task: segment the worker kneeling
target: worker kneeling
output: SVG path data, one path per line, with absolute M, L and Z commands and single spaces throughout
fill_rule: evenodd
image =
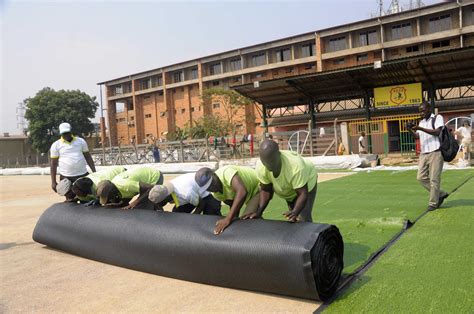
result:
M 261 144 L 259 149 L 260 159 L 257 163 L 256 167 L 256 171 L 260 184 L 261 189 L 259 203 L 257 212 L 245 215 L 244 219 L 260 218 L 272 197 L 274 193 L 286 200 L 289 210 L 282 214 L 291 222 L 295 222 L 299 220 L 312 222 L 312 209 L 316 197 L 317 187 L 317 174 L 316 169 L 312 163 L 306 160 L 297 153 L 289 151 L 280 151 L 277 143 L 271 140 L 264 140 Z
M 256 212 L 258 207 L 259 197 L 259 182 L 255 170 L 247 167 L 229 165 L 218 169 L 214 172 L 208 168 L 202 168 L 195 174 L 195 180 L 202 190 L 212 192 L 212 194 L 217 200 L 221 201 L 230 206 L 230 212 L 226 217 L 217 221 L 214 233 L 217 235 L 223 232 L 232 222 L 234 218 L 238 217 L 241 209 L 245 204 L 245 209 L 243 215 Z
M 174 205 L 172 212 L 192 213 L 197 214 L 203 213 L 209 215 L 220 215 L 221 206 L 221 202 L 216 200 L 208 191 L 200 189 L 194 179 L 195 173 L 190 173 L 188 174 L 184 174 L 162 185 L 156 185 L 150 189 L 148 198 L 152 202 L 162 207 L 169 203 L 175 204 Z
M 151 188 L 157 184 L 162 184 L 164 179 L 160 171 L 152 168 L 143 167 L 125 171 L 117 175 L 111 180 L 103 180 L 98 184 L 96 193 L 102 206 L 115 207 L 119 207 L 123 206 L 123 209 L 132 209 L 139 206 L 142 209 L 162 209 L 160 208 L 156 208 L 148 201 L 148 194 Z M 130 202 L 136 195 L 140 196 L 134 201 L 130 203 Z

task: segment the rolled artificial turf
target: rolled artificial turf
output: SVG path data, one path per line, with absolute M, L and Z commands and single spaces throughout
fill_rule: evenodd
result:
M 348 309 L 353 313 L 369 312 L 378 313 L 472 313 L 474 309 L 474 299 L 472 291 L 474 284 L 474 248 L 472 241 L 474 218 L 474 179 L 471 179 L 446 199 L 442 207 L 424 216 L 410 229 L 384 254 L 341 296 L 324 311 L 330 313 L 347 313 Z M 448 182 L 460 181 L 461 177 L 474 174 L 472 170 L 467 172 L 455 171 L 444 172 L 443 177 Z
M 403 225 L 407 219 L 413 221 L 426 210 L 428 202 L 428 192 L 422 188 L 416 179 L 416 171 L 411 170 L 407 171 L 376 171 L 368 173 L 359 173 L 333 180 L 319 183 L 316 200 L 313 210 L 313 222 L 333 224 L 338 227 L 343 237 L 345 246 L 344 255 L 344 273 L 348 274 L 353 272 L 403 229 Z M 442 188 L 449 192 L 474 174 L 472 170 L 449 170 L 442 173 Z M 286 203 L 278 197 L 274 197 L 264 214 L 264 218 L 269 219 L 284 220 L 282 213 L 287 210 Z M 227 214 L 227 210 L 223 210 L 223 215 Z

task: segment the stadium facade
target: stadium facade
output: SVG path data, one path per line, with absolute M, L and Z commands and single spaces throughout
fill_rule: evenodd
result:
M 239 111 L 238 132 L 242 134 L 293 130 L 305 128 L 311 120 L 313 125 L 331 125 L 335 118 L 352 124 L 351 136 L 356 137 L 357 133 L 369 127 L 369 135 L 377 128 L 381 133 L 377 149 L 381 152 L 397 151 L 397 147 L 390 148 L 389 128 L 397 128 L 403 132 L 402 122 L 414 117 L 415 106 L 398 106 L 371 112 L 370 106 L 374 106 L 374 87 L 420 82 L 422 98 L 430 99 L 446 117 L 469 114 L 474 108 L 473 72 L 474 20 L 474 2 L 470 1 L 446 2 L 402 12 L 320 30 L 191 60 L 98 83 L 105 86 L 108 130 L 111 145 L 126 144 L 133 138 L 141 144 L 149 137 L 162 138 L 205 115 L 225 115 L 224 109 L 219 102 L 203 103 L 201 97 L 203 90 L 213 88 L 232 88 L 257 101 Z M 366 83 L 376 76 L 368 69 L 382 68 L 387 74 L 372 84 Z M 327 79 L 331 86 L 317 90 L 310 89 Z M 448 76 L 438 76 L 437 67 Z M 352 87 L 360 91 L 350 93 Z M 372 119 L 381 123 L 372 125 Z

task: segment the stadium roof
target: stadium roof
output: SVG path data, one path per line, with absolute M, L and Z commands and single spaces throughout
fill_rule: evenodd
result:
M 372 64 L 316 73 L 312 74 L 264 81 L 259 82 L 259 87 L 254 87 L 253 83 L 232 87 L 238 92 L 269 108 L 274 108 L 307 104 L 311 101 L 315 103 L 328 102 L 348 99 L 363 98 L 366 93 L 372 94 L 373 88 L 394 85 L 422 82 L 424 87 L 431 86 L 438 88 L 448 88 L 474 84 L 474 47 L 468 47 L 438 52 L 382 62 L 381 68 L 376 69 Z

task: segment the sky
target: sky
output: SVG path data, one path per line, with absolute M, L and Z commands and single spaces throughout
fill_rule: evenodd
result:
M 21 134 L 17 126 L 16 107 L 25 99 L 33 96 L 45 86 L 55 89 L 80 90 L 99 99 L 100 89 L 97 83 L 127 75 L 221 52 L 369 18 L 379 9 L 376 0 L 340 0 L 236 1 L 97 1 L 44 1 L 40 0 L 24 1 L 12 1 L 0 0 L 0 117 L 0 133 Z M 426 5 L 441 1 L 423 0 Z M 384 0 L 386 10 L 391 1 Z M 399 3 L 408 5 L 408 0 Z

